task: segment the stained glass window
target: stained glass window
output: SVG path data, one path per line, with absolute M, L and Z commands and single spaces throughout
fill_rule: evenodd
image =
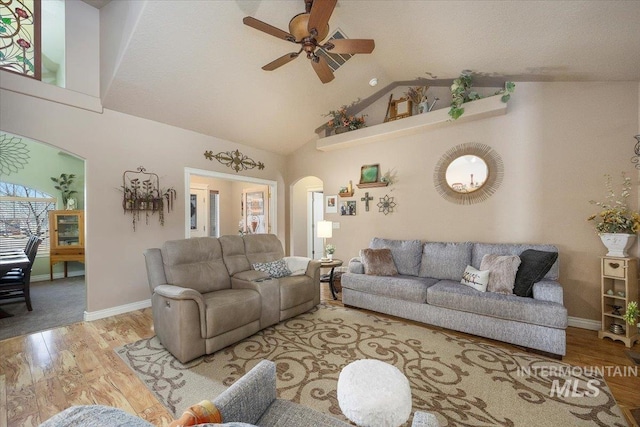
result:
M 0 5 L 0 69 L 26 75 L 37 79 L 41 79 L 40 8 L 40 0 L 1 0 Z

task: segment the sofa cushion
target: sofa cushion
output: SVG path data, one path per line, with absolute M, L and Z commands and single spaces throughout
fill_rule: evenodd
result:
M 394 276 L 398 274 L 398 272 L 390 249 L 363 249 L 360 253 L 361 259 L 364 266 L 364 271 L 366 275 L 383 276 Z
M 422 259 L 419 274 L 420 277 L 429 277 L 439 279 L 444 279 L 460 281 L 467 265 L 471 265 L 471 255 L 472 243 L 466 242 L 426 242 L 423 247 Z M 479 266 L 474 265 L 474 267 L 479 268 Z
M 230 331 L 248 324 L 254 321 L 259 321 L 261 313 L 261 300 L 260 295 L 257 291 L 249 289 L 229 289 L 209 293 L 202 295 L 205 301 L 206 319 L 206 338 L 211 338 Z
M 460 283 L 466 286 L 468 286 L 481 292 L 487 292 L 487 287 L 489 282 L 490 270 L 478 270 L 471 266 L 467 266 L 464 272 Z
M 235 235 L 226 235 L 219 238 L 222 249 L 224 262 L 226 266 L 230 276 L 234 276 L 238 272 L 246 271 L 251 269 L 250 261 L 246 258 L 243 236 Z
M 528 249 L 519 254 L 521 262 L 516 275 L 513 293 L 519 296 L 526 297 L 533 297 L 533 285 L 544 278 L 544 277 L 556 261 L 558 256 L 558 252 L 551 252 Z
M 486 289 L 490 292 L 494 292 L 506 294 L 513 294 L 513 289 L 518 268 L 521 262 L 519 256 L 515 255 L 505 255 L 485 254 L 481 262 L 480 270 L 490 270 L 488 288 Z
M 278 280 L 280 287 L 280 310 L 283 311 L 314 299 L 314 292 L 313 279 L 306 275 L 304 276 L 291 276 L 279 278 Z
M 284 258 L 284 253 L 282 245 L 278 237 L 272 234 L 254 234 L 243 236 L 245 252 L 245 254 L 250 264 L 269 262 Z
M 210 237 L 195 238 L 167 241 L 161 248 L 165 274 L 168 284 L 194 289 L 201 293 L 205 293 L 223 289 L 229 289 L 231 285 L 229 274 L 223 261 L 221 246 L 218 239 Z
M 456 282 L 443 280 L 427 289 L 427 303 L 435 306 L 472 313 L 498 318 L 523 322 L 548 327 L 563 329 L 567 328 L 567 309 L 560 304 L 551 302 L 489 292 L 480 292 Z
M 428 278 L 420 278 L 415 276 L 401 275 L 391 277 L 379 276 L 368 276 L 363 274 L 345 273 L 341 276 L 341 283 L 342 287 L 365 293 L 384 296 L 391 298 L 421 303 L 426 303 L 426 291 L 428 287 L 436 283 L 439 280 Z
M 518 255 L 527 249 L 532 249 L 551 252 L 558 252 L 558 248 L 556 246 L 543 244 L 498 244 L 474 243 L 472 250 L 472 259 L 470 264 L 476 268 L 480 268 L 480 264 L 484 255 L 488 254 L 507 255 Z M 545 279 L 557 280 L 559 276 L 559 268 L 557 260 L 544 277 Z
M 275 261 L 262 263 L 258 263 L 252 264 L 252 268 L 255 270 L 268 273 L 270 277 L 274 278 L 278 278 L 288 276 L 292 274 L 287 265 L 286 261 L 284 259 L 280 259 Z
M 369 248 L 374 249 L 381 249 L 386 248 L 390 249 L 394 262 L 399 274 L 417 276 L 419 273 L 422 254 L 422 244 L 420 240 L 398 240 L 386 239 L 374 237 L 370 243 Z

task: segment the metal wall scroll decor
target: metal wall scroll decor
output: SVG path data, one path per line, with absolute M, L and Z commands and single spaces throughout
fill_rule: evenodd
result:
M 141 213 L 144 212 L 145 218 L 145 223 L 148 224 L 150 215 L 158 213 L 160 225 L 164 225 L 164 210 L 166 206 L 168 213 L 173 209 L 173 203 L 176 197 L 176 190 L 172 188 L 164 190 L 160 188 L 158 174 L 147 172 L 145 168 L 141 166 L 135 171 L 128 170 L 123 173 L 123 182 L 121 190 L 124 192 L 123 201 L 123 209 L 125 214 L 132 213 L 132 221 L 134 232 L 138 221 L 139 223 Z
M 394 197 L 390 197 L 387 195 L 383 196 L 385 197 L 379 199 L 379 203 L 377 205 L 379 209 L 379 212 L 384 213 L 384 215 L 387 215 L 394 212 L 394 208 L 398 205 L 394 202 Z
M 0 175 L 4 176 L 18 172 L 19 169 L 23 169 L 28 162 L 29 156 L 29 150 L 26 144 L 23 142 L 21 138 L 3 133 L 0 136 Z
M 210 149 L 209 151 L 205 151 L 204 156 L 211 161 L 216 160 L 222 164 L 236 171 L 236 173 L 249 169 L 257 168 L 262 171 L 265 167 L 264 162 L 257 162 L 244 154 L 237 150 L 229 152 L 220 152 L 214 155 Z
M 640 134 L 634 136 L 634 137 L 637 141 L 635 145 L 634 150 L 635 155 L 632 157 L 631 162 L 635 164 L 635 169 L 640 169 Z
M 489 198 L 499 187 L 503 179 L 504 170 L 502 160 L 498 153 L 488 146 L 480 143 L 466 143 L 454 147 L 448 150 L 437 163 L 433 175 L 434 185 L 439 194 L 448 201 L 460 204 L 472 204 L 481 202 Z M 461 182 L 457 179 L 453 179 L 454 182 L 449 182 L 448 173 L 452 172 L 454 162 L 467 161 L 476 162 L 484 165 L 481 179 L 471 173 L 469 183 Z

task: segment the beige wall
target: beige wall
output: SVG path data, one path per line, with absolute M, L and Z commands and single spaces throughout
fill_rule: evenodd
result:
M 308 205 L 309 201 L 308 197 L 309 191 L 323 191 L 323 183 L 318 177 L 309 176 L 301 179 L 291 186 L 290 195 L 290 201 L 291 221 L 289 227 L 290 245 L 290 254 L 296 256 L 308 256 L 309 238 L 311 234 L 310 226 L 311 222 L 311 215 L 308 211 Z
M 353 198 L 358 204 L 357 216 L 326 215 L 326 219 L 340 222 L 341 228 L 333 232 L 337 258 L 346 259 L 356 255 L 375 236 L 402 239 L 416 238 L 433 241 L 467 241 L 553 243 L 559 247 L 561 279 L 570 316 L 598 320 L 600 315 L 599 280 L 599 257 L 605 253 L 592 225 L 584 220 L 595 211 L 588 200 L 605 198 L 603 174 L 617 175 L 623 171 L 636 177 L 630 158 L 633 153 L 633 137 L 639 126 L 639 88 L 637 83 L 518 83 L 506 115 L 467 123 L 454 124 L 413 135 L 331 152 L 319 152 L 312 141 L 288 158 L 287 182 L 291 183 L 305 176 L 317 176 L 323 181 L 326 194 L 335 193 L 350 180 L 358 182 L 361 165 L 379 163 L 383 171 L 396 168 L 399 182 L 391 187 L 368 189 L 374 199 L 370 212 L 365 212 L 361 200 L 365 190 L 357 190 Z M 432 175 L 437 161 L 450 147 L 469 142 L 486 143 L 499 153 L 504 163 L 504 180 L 500 189 L 487 201 L 469 206 L 458 205 L 446 201 L 435 191 Z M 374 205 L 386 194 L 393 198 L 398 205 L 395 212 L 385 217 Z M 637 196 L 632 203 L 637 208 Z
M 261 171 L 256 169 L 246 171 L 241 175 L 276 181 L 278 185 L 278 212 L 284 212 L 284 192 L 282 172 L 285 168 L 282 156 L 158 123 L 107 110 L 100 114 L 1 89 L 0 94 L 0 129 L 59 147 L 86 160 L 86 262 L 87 284 L 87 311 L 91 312 L 146 300 L 150 297 L 142 252 L 147 248 L 160 246 L 166 240 L 185 237 L 184 172 L 185 167 L 229 173 L 230 169 L 215 161 L 206 160 L 203 154 L 206 150 L 221 151 L 239 150 L 257 161 L 262 161 L 267 166 Z M 121 198 L 122 173 L 126 170 L 134 170 L 143 165 L 148 171 L 158 173 L 162 187 L 174 187 L 178 192 L 175 210 L 165 216 L 165 227 L 160 226 L 156 218 L 152 216 L 149 225 L 140 222 L 135 233 L 132 229 L 130 216 L 123 216 Z M 284 241 L 284 217 L 278 223 L 279 237 Z

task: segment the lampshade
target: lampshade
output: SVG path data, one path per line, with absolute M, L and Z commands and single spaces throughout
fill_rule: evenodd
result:
M 318 221 L 317 224 L 317 237 L 322 238 L 331 238 L 332 236 L 332 222 L 330 221 Z

